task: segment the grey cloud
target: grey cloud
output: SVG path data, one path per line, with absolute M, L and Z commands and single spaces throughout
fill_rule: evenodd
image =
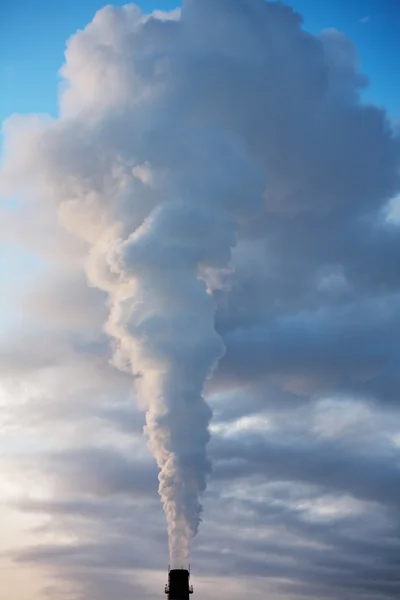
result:
M 315 496 L 290 484 L 290 489 L 297 490 L 299 506 L 294 508 L 265 499 L 256 503 L 250 499 L 241 501 L 235 497 L 235 488 L 228 483 L 223 504 L 215 514 L 215 508 L 211 512 L 212 525 L 205 530 L 206 541 L 202 540 L 204 546 L 196 551 L 196 561 L 203 565 L 204 560 L 211 560 L 216 548 L 221 559 L 215 569 L 245 576 L 263 576 L 267 579 L 290 580 L 292 589 L 307 587 L 311 596 L 319 589 L 325 589 L 325 594 L 333 597 L 349 588 L 360 597 L 370 594 L 385 597 L 385 593 L 395 593 L 397 582 L 396 566 L 398 547 L 398 513 L 385 512 L 368 504 L 364 507 L 364 514 L 350 514 L 345 517 L 333 514 L 312 518 L 301 505 L 308 497 L 311 505 L 315 505 Z M 258 487 L 253 485 L 247 489 L 250 495 L 259 494 Z M 229 526 L 234 521 L 235 527 Z
M 85 573 L 78 569 L 71 569 L 68 573 L 68 579 L 73 580 L 78 587 L 82 590 L 77 594 L 77 598 L 84 599 L 88 597 L 93 597 L 99 600 L 106 600 L 111 597 L 117 597 L 121 600 L 131 600 L 132 598 L 139 597 L 145 599 L 154 597 L 150 590 L 130 574 L 124 577 L 124 574 L 120 572 L 116 575 L 110 568 L 105 572 L 100 569 L 94 574 Z
M 111 426 L 124 433 L 129 435 L 136 434 L 142 434 L 145 421 L 143 413 L 134 410 L 132 404 L 122 403 L 121 404 L 113 403 L 100 409 L 97 413 L 97 416 L 107 422 Z
M 259 483 L 247 483 L 234 478 L 214 478 L 205 501 L 207 516 L 192 556 L 195 586 L 201 585 L 203 578 L 231 576 L 239 582 L 243 578 L 261 578 L 257 586 L 274 589 L 278 596 L 288 587 L 295 589 L 306 589 L 311 597 L 321 589 L 329 598 L 350 589 L 358 597 L 370 596 L 376 598 L 395 597 L 397 586 L 397 561 L 399 546 L 396 532 L 399 528 L 398 509 L 368 502 L 346 515 L 329 513 L 318 518 L 309 514 L 309 508 L 317 506 L 321 496 L 316 480 L 310 488 L 310 479 L 305 477 L 305 484 L 300 485 L 297 476 L 288 477 L 288 470 L 281 466 L 283 478 L 288 480 L 282 488 L 270 482 L 261 495 L 259 484 L 272 479 L 263 476 Z M 65 527 L 79 534 L 81 542 L 66 546 L 45 545 L 20 552 L 18 560 L 25 564 L 40 564 L 65 571 L 76 569 L 78 565 L 89 581 L 97 581 L 98 574 L 110 569 L 120 578 L 124 572 L 156 568 L 166 560 L 162 548 L 167 546 L 161 515 L 161 507 L 154 504 L 138 505 L 133 498 L 127 503 L 108 497 L 93 498 L 89 500 L 47 502 L 35 500 L 21 504 L 20 509 L 30 512 L 40 511 L 51 515 L 56 529 Z M 140 550 L 139 539 L 145 539 L 153 561 Z M 340 499 L 340 484 L 333 491 L 333 501 Z M 235 457 L 231 444 L 227 443 L 226 453 Z M 272 463 L 271 453 L 267 456 L 264 448 L 264 456 Z M 222 458 L 215 452 L 217 464 Z M 320 454 L 315 445 L 316 461 Z M 86 468 L 93 469 L 93 465 L 88 463 Z M 67 516 L 68 521 L 60 523 Z
M 400 477 L 398 450 L 388 447 L 379 456 L 377 448 L 375 454 L 371 456 L 366 453 L 352 453 L 347 449 L 334 444 L 316 442 L 308 444 L 298 440 L 296 444 L 291 445 L 266 439 L 257 438 L 219 443 L 214 437 L 213 452 L 216 459 L 224 462 L 215 466 L 215 477 L 234 479 L 238 477 L 250 477 L 255 475 L 269 480 L 286 481 L 297 481 L 319 486 L 331 492 L 348 493 L 359 499 L 377 502 L 400 509 L 400 494 L 398 490 Z
M 103 555 L 102 549 L 94 546 L 59 549 L 55 547 L 39 550 L 28 550 L 15 558 L 21 569 L 26 563 L 49 565 L 53 568 L 53 584 L 46 587 L 43 591 L 44 597 L 61 597 L 65 595 L 80 598 L 93 597 L 106 599 L 117 594 L 119 598 L 130 598 L 138 596 L 145 598 L 154 597 L 154 592 L 149 591 L 149 586 L 143 584 L 145 577 L 139 578 L 130 566 L 128 557 L 132 556 L 133 546 L 118 549 L 114 547 L 115 555 Z M 135 567 L 139 567 L 140 559 L 139 553 L 136 557 Z M 97 560 L 87 561 L 88 556 L 94 557 L 98 556 Z M 143 567 L 144 573 L 148 570 L 148 566 Z M 54 568 L 57 564 L 58 569 L 55 575 Z M 121 560 L 118 564 L 118 555 Z M 111 563 L 106 562 L 111 558 Z
M 135 410 L 131 378 L 117 371 L 109 364 L 108 354 L 108 343 L 99 351 L 98 345 L 92 343 L 59 339 L 56 334 L 45 337 L 44 333 L 40 341 L 26 337 L 21 345 L 15 341 L 2 349 L 3 357 L 1 368 L 3 391 L 9 399 L 3 409 L 3 417 L 20 436 L 33 435 L 39 438 L 39 444 L 44 441 L 48 445 L 52 443 L 62 447 L 68 437 L 77 443 L 80 436 L 88 436 L 88 428 L 94 432 L 118 427 L 133 436 L 142 434 L 143 424 L 142 415 Z
M 362 299 L 334 307 L 321 307 L 317 310 L 300 311 L 295 314 L 271 315 L 267 322 L 226 332 L 224 336 L 228 349 L 217 377 L 249 380 L 275 374 L 286 379 L 301 377 L 315 381 L 315 387 L 319 392 L 347 390 L 373 397 L 377 400 L 386 399 L 397 401 L 397 356 L 398 342 L 396 333 L 398 322 L 398 294 Z
M 102 545 L 98 543 L 97 547 L 93 544 L 82 544 L 58 546 L 52 545 L 21 551 L 17 557 L 17 562 L 32 562 L 56 565 L 75 567 L 82 566 L 90 569 L 93 568 L 100 569 L 104 568 L 111 569 L 127 570 L 138 569 L 147 569 L 151 568 L 148 559 L 141 553 L 132 554 L 133 544 L 129 546 L 126 544 L 110 543 Z
M 49 457 L 49 467 L 54 473 L 58 484 L 62 490 L 92 494 L 96 496 L 104 496 L 116 494 L 125 494 L 135 497 L 153 498 L 157 488 L 157 468 L 150 459 L 134 460 L 122 453 L 107 447 L 99 448 L 90 448 L 60 452 Z
M 70 332 L 76 330 L 83 336 L 96 335 L 100 331 L 106 317 L 105 298 L 104 293 L 89 287 L 83 273 L 76 268 L 69 271 L 65 268 L 61 273 L 47 272 L 41 278 L 37 278 L 33 289 L 23 298 L 23 307 L 26 313 L 31 318 L 43 323 L 48 327 L 62 328 Z

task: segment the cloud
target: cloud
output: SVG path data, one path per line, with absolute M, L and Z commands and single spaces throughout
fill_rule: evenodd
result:
M 231 478 L 259 476 L 265 477 L 270 481 L 287 481 L 298 482 L 319 486 L 327 491 L 347 494 L 357 499 L 391 504 L 398 509 L 400 498 L 396 491 L 399 474 L 397 462 L 398 454 L 395 450 L 386 453 L 381 457 L 366 457 L 357 453 L 352 454 L 348 451 L 341 453 L 339 448 L 332 449 L 329 445 L 315 443 L 308 445 L 303 442 L 292 446 L 284 444 L 271 443 L 260 440 L 252 441 L 250 437 L 242 448 L 235 447 L 235 443 L 227 444 L 217 451 L 217 456 L 226 460 L 227 464 L 216 470 L 216 476 Z
M 0 347 L 3 498 L 15 532 L 26 517 L 30 524 L 17 548 L 2 550 L 21 569 L 32 569 L 48 581 L 40 596 L 77 598 L 146 595 L 162 592 L 167 539 L 157 492 L 157 471 L 141 433 L 145 422 L 141 410 L 158 398 L 160 364 L 172 376 L 164 381 L 163 394 L 175 402 L 177 382 L 184 381 L 198 401 L 206 377 L 206 401 L 184 419 L 161 420 L 157 405 L 153 433 L 170 430 L 177 453 L 196 445 L 187 474 L 197 475 L 188 506 L 196 530 L 199 514 L 198 495 L 205 487 L 203 521 L 192 552 L 194 586 L 209 597 L 269 596 L 273 599 L 350 596 L 356 600 L 385 600 L 398 597 L 399 457 L 399 235 L 393 207 L 399 194 L 399 138 L 384 110 L 362 102 L 361 95 L 369 80 L 359 70 L 356 47 L 346 36 L 333 29 L 314 36 L 303 30 L 300 16 L 284 4 L 252 0 L 186 0 L 181 11 L 144 15 L 136 6 L 107 7 L 68 41 L 58 119 L 15 116 L 6 123 L 1 186 L 17 203 L 3 210 L 2 232 L 7 240 L 40 258 L 39 271 L 24 290 L 13 291 L 23 324 L 18 331 L 9 326 Z M 151 370 L 144 392 L 133 388 L 135 376 Z M 208 459 L 204 454 L 212 408 Z
M 62 452 L 51 457 L 49 466 L 51 471 L 57 474 L 58 485 L 62 488 L 61 493 L 87 493 L 99 497 L 103 495 L 108 496 L 115 494 L 127 494 L 131 497 L 155 497 L 157 488 L 157 470 L 152 461 L 133 461 L 109 448 L 89 448 L 66 452 Z

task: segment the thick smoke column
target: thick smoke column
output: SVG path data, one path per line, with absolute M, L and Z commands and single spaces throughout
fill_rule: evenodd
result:
M 135 377 L 138 399 L 147 416 L 148 443 L 160 467 L 160 492 L 167 515 L 172 565 L 187 563 L 190 540 L 197 532 L 201 511 L 200 500 L 210 469 L 206 453 L 211 412 L 203 397 L 204 386 L 226 349 L 215 329 L 217 287 L 229 308 L 218 322 L 228 351 L 218 376 L 264 379 L 272 365 L 285 390 L 285 364 L 289 383 L 297 380 L 308 357 L 312 374 L 321 355 L 331 368 L 332 356 L 323 354 L 327 340 L 314 344 L 320 321 L 310 320 L 310 337 L 299 343 L 306 328 L 300 314 L 326 300 L 320 277 L 342 270 L 347 294 L 383 283 L 382 264 L 392 285 L 398 283 L 398 238 L 382 222 L 382 208 L 398 189 L 398 140 L 394 140 L 383 112 L 360 101 L 365 79 L 358 71 L 354 45 L 339 32 L 329 31 L 313 37 L 302 30 L 300 17 L 284 4 L 259 0 L 184 0 L 182 11 L 144 15 L 134 6 L 102 9 L 87 28 L 70 39 L 62 72 L 66 83 L 60 98 L 61 117 L 51 122 L 38 118 L 10 120 L 6 134 L 7 165 L 2 176 L 11 183 L 10 194 L 23 186 L 42 203 L 55 202 L 62 225 L 80 239 L 84 267 L 90 284 L 106 292 L 110 316 L 105 329 L 113 341 L 113 362 Z M 302 325 L 293 329 L 288 314 L 295 309 Z M 225 273 L 238 269 L 226 284 Z
M 235 200 L 247 194 L 257 173 L 250 167 L 245 154 L 235 140 L 188 129 L 182 130 L 177 123 L 167 136 L 161 154 L 164 165 L 168 163 L 169 148 L 174 130 L 175 167 L 168 167 L 168 178 L 162 184 L 162 200 L 126 240 L 117 241 L 108 257 L 113 272 L 118 274 L 118 284 L 110 295 L 111 316 L 107 329 L 117 342 L 117 363 L 123 354 L 134 372 L 140 374 L 137 385 L 138 397 L 147 410 L 145 430 L 149 438 L 149 446 L 160 468 L 159 489 L 168 523 L 171 563 L 178 566 L 188 563 L 190 541 L 197 532 L 201 510 L 199 499 L 206 486 L 209 465 L 206 455 L 206 445 L 209 439 L 208 426 L 212 413 L 202 396 L 205 381 L 224 352 L 224 346 L 214 327 L 215 305 L 207 283 L 210 275 L 229 264 L 231 247 L 235 244 Z M 211 160 L 217 147 L 225 159 L 217 170 Z M 184 141 L 188 139 L 193 140 L 188 146 Z

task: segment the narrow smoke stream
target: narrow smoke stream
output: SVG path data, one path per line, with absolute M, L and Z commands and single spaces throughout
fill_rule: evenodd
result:
M 197 532 L 201 512 L 200 497 L 206 487 L 209 465 L 206 455 L 206 445 L 209 439 L 208 426 L 212 413 L 202 396 L 204 384 L 224 350 L 222 342 L 214 329 L 214 304 L 204 282 L 198 277 L 198 268 L 202 261 L 212 260 L 208 246 L 208 233 L 216 217 L 215 210 L 204 211 L 200 206 L 190 206 L 190 199 L 186 202 L 167 202 L 153 212 L 135 232 L 120 246 L 118 262 L 122 279 L 128 290 L 121 301 L 118 289 L 111 298 L 111 332 L 114 336 L 119 327 L 128 329 L 129 357 L 134 370 L 141 375 L 136 386 L 139 399 L 147 408 L 145 432 L 149 439 L 149 446 L 160 468 L 159 491 L 167 518 L 171 565 L 179 566 L 188 564 L 190 541 Z M 229 257 L 229 244 L 225 250 Z
M 190 542 L 197 532 L 202 509 L 200 499 L 206 487 L 210 466 L 206 453 L 209 436 L 208 427 L 212 413 L 203 396 L 204 385 L 224 352 L 224 345 L 214 328 L 215 308 L 208 274 L 212 273 L 214 281 L 219 270 L 228 266 L 235 241 L 235 201 L 250 183 L 255 174 L 246 154 L 236 140 L 224 135 L 197 132 L 177 125 L 175 129 L 175 150 L 174 165 L 170 165 L 169 136 L 157 145 L 163 160 L 163 169 L 167 168 L 168 173 L 161 190 L 163 201 L 158 204 L 127 239 L 114 242 L 106 258 L 120 282 L 110 295 L 110 319 L 106 330 L 117 341 L 117 348 L 125 354 L 134 374 L 139 374 L 136 387 L 139 401 L 147 410 L 145 432 L 149 439 L 149 446 L 160 468 L 159 491 L 167 518 L 171 566 L 188 565 Z M 223 147 L 224 159 L 219 170 L 215 170 L 210 160 L 214 155 L 214 146 Z M 240 176 L 232 177 L 225 171 L 233 167 Z M 200 142 L 197 146 L 188 145 L 186 141 L 195 138 Z M 146 162 L 148 171 L 151 159 Z

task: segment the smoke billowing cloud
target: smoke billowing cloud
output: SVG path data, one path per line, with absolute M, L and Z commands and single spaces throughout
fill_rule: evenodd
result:
M 82 532 L 64 554 L 64 577 L 76 578 L 77 564 L 93 565 L 90 529 L 81 531 L 82 518 L 106 518 L 111 536 L 98 546 L 96 565 L 126 569 L 127 540 L 129 517 L 135 509 L 129 503 L 152 499 L 154 472 L 143 455 L 136 462 L 130 454 L 139 448 L 140 417 L 133 418 L 125 401 L 132 380 L 139 408 L 146 412 L 145 432 L 159 468 L 159 488 L 167 519 L 172 564 L 185 564 L 201 518 L 201 499 L 214 468 L 205 508 L 213 528 L 205 522 L 203 544 L 196 550 L 199 570 L 206 571 L 219 548 L 220 574 L 232 571 L 271 578 L 274 594 L 335 596 L 345 584 L 360 598 L 393 598 L 399 590 L 393 567 L 391 528 L 398 527 L 398 422 L 399 344 L 397 340 L 400 248 L 395 200 L 399 190 L 399 142 L 383 109 L 362 103 L 367 78 L 359 72 L 355 47 L 344 35 L 331 29 L 313 37 L 302 29 L 301 18 L 286 5 L 258 0 L 185 0 L 180 11 L 144 15 L 136 6 L 107 7 L 68 41 L 58 119 L 12 117 L 5 125 L 5 158 L 1 179 L 6 193 L 19 195 L 42 225 L 62 233 L 56 255 L 32 234 L 31 248 L 54 261 L 48 277 L 64 290 L 77 289 L 60 303 L 52 286 L 42 284 L 25 302 L 52 329 L 59 320 L 57 354 L 43 350 L 28 372 L 39 372 L 46 386 L 49 366 L 85 364 L 96 372 L 106 367 L 114 374 L 97 405 L 98 386 L 88 386 L 92 398 L 66 400 L 66 413 L 80 415 L 88 403 L 97 423 L 83 436 L 70 435 L 73 449 L 57 448 L 46 454 L 43 469 L 60 495 L 84 493 L 84 500 L 33 499 L 18 503 L 20 511 L 62 515 Z M 99 433 L 107 422 L 123 438 L 122 449 L 98 448 Z M 23 552 L 19 560 L 47 564 L 55 550 L 51 547 Z M 239 515 L 244 527 L 229 540 L 246 555 L 227 550 L 227 529 Z M 379 533 L 375 547 L 363 533 L 373 515 Z M 117 497 L 117 505 L 99 505 L 98 498 Z M 20 360 L 8 360 L 13 369 L 27 370 Z M 159 538 L 151 525 L 148 536 L 150 546 Z M 44 420 L 52 403 L 40 400 Z M 24 232 L 24 212 L 13 222 Z M 368 555 L 362 567 L 355 558 L 361 551 Z M 119 402 L 109 402 L 114 390 Z M 374 559 L 381 556 L 381 571 Z M 375 452 L 367 450 L 373 439 Z

